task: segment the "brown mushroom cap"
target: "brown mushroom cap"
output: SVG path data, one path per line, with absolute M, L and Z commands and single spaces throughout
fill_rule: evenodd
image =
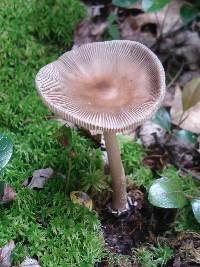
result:
M 86 44 L 64 54 L 57 60 L 47 65 L 40 70 L 36 78 L 36 86 L 43 100 L 52 111 L 58 114 L 66 120 L 75 123 L 80 126 L 90 129 L 97 129 L 111 131 L 121 131 L 129 129 L 140 124 L 144 121 L 152 117 L 159 107 L 164 97 L 165 91 L 165 75 L 162 65 L 159 60 L 153 52 L 142 44 L 132 41 L 118 41 L 109 41 Z

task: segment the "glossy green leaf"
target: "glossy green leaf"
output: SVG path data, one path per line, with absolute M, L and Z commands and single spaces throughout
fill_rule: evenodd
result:
M 153 122 L 154 122 L 159 125 L 164 129 L 169 132 L 170 132 L 171 128 L 171 118 L 168 111 L 163 107 L 161 107 L 157 112 L 153 120 Z
M 178 138 L 182 139 L 185 142 L 189 144 L 196 144 L 197 142 L 197 136 L 193 133 L 189 131 L 185 130 L 181 129 L 183 130 L 176 131 L 174 134 L 175 137 Z
M 200 198 L 195 198 L 197 199 L 193 199 L 191 202 L 192 209 L 195 217 L 198 222 L 200 223 Z
M 183 110 L 185 111 L 191 107 L 197 104 L 200 100 L 200 77 L 193 79 L 184 86 L 182 94 Z
M 163 8 L 172 1 L 170 0 L 142 0 L 142 9 L 146 12 L 157 12 L 161 10 Z
M 13 146 L 11 140 L 6 136 L 2 134 L 0 134 L 0 169 L 1 169 L 6 166 L 6 165 L 9 161 L 12 155 L 13 150 Z
M 69 150 L 71 149 L 72 145 L 72 132 L 71 128 L 64 125 L 57 131 L 56 135 L 58 140 L 63 146 Z
M 182 6 L 180 10 L 181 17 L 184 23 L 186 24 L 190 22 L 195 19 L 198 14 L 198 10 L 194 5 L 186 4 Z
M 124 8 L 128 8 L 132 5 L 138 1 L 136 0 L 112 0 L 112 4 L 116 6 Z
M 165 208 L 180 208 L 184 207 L 187 203 L 187 201 L 181 189 L 182 185 L 181 180 L 177 179 L 172 179 L 165 177 L 161 177 L 163 178 L 158 179 L 154 182 L 150 188 L 148 197 L 151 204 L 158 207 Z

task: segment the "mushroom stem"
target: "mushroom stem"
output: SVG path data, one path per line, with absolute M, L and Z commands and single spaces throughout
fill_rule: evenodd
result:
M 108 156 L 109 165 L 112 179 L 112 191 L 113 189 L 112 196 L 112 209 L 120 211 L 123 211 L 127 209 L 127 198 L 126 183 L 126 179 L 124 170 L 121 159 L 119 146 L 118 141 L 116 135 L 116 133 L 112 132 L 105 131 L 104 134 L 105 143 Z

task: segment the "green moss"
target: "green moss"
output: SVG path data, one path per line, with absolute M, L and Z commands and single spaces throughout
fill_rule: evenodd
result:
M 78 21 L 82 18 L 85 13 L 83 7 L 81 6 L 79 1 L 75 0 L 36 0 L 32 18 L 33 20 L 33 32 L 40 40 L 45 41 L 52 42 L 69 47 L 72 44 L 71 39 L 73 34 L 74 28 Z
M 14 153 L 2 179 L 11 184 L 17 193 L 17 199 L 8 205 L 0 207 L 0 247 L 4 246 L 11 239 L 15 241 L 16 247 L 12 256 L 13 265 L 18 265 L 26 255 L 38 258 L 41 265 L 50 267 L 59 266 L 93 266 L 95 262 L 100 260 L 104 250 L 99 221 L 95 214 L 82 207 L 72 204 L 64 192 L 65 182 L 61 177 L 61 173 L 65 175 L 67 166 L 67 153 L 57 142 L 54 135 L 59 126 L 56 122 L 44 120 L 46 116 L 51 114 L 43 104 L 37 95 L 34 83 L 35 76 L 40 67 L 57 58 L 61 52 L 52 42 L 62 45 L 70 46 L 72 42 L 72 35 L 75 25 L 85 12 L 77 0 L 59 1 L 32 1 L 16 0 L 8 1 L 2 0 L 0 4 L 0 66 L 1 70 L 0 81 L 0 131 L 8 135 L 12 140 L 14 147 Z M 99 152 L 94 154 L 94 150 L 89 146 L 89 142 L 74 133 L 74 149 L 81 152 L 77 156 L 79 167 L 83 171 L 78 173 L 78 162 L 74 167 L 72 174 L 72 187 L 78 189 L 80 185 L 80 180 L 84 178 L 88 171 L 89 166 L 93 166 L 94 170 L 98 170 L 101 164 Z M 42 191 L 36 191 L 22 187 L 22 182 L 31 175 L 34 170 L 51 166 L 55 171 L 55 179 L 48 183 Z M 39 41 L 52 41 L 45 44 Z M 92 161 L 90 154 L 94 155 Z

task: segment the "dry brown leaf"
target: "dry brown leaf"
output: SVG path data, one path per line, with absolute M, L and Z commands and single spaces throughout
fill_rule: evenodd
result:
M 53 177 L 54 172 L 52 168 L 45 168 L 47 169 L 42 169 L 34 171 L 33 174 L 33 175 L 23 182 L 23 186 L 31 188 L 40 188 L 40 189 L 44 187 L 45 182 Z
M 184 57 L 186 61 L 190 66 L 190 69 L 198 69 L 198 65 L 200 62 L 200 38 L 197 32 L 187 31 L 183 32 L 185 33 L 179 33 L 176 38 L 176 39 L 180 36 L 181 36 L 180 39 L 184 39 L 179 41 L 182 43 L 183 43 L 179 48 L 175 49 L 175 54 L 178 56 Z
M 150 32 L 142 32 L 141 33 L 140 28 L 136 27 L 136 29 L 133 24 L 135 23 L 136 17 L 130 16 L 128 16 L 126 20 L 122 23 L 121 22 L 120 28 L 121 38 L 127 40 L 137 41 L 149 47 L 152 47 L 156 42 L 156 37 Z
M 192 132 L 195 133 L 199 134 L 200 132 L 200 102 L 199 102 L 194 106 L 192 107 L 184 113 L 183 120 L 183 121 L 180 125 L 180 127 L 184 129 Z
M 2 248 L 0 250 L 0 267 L 10 267 L 11 265 L 11 254 L 15 247 L 15 244 L 13 240 L 12 239 L 9 243 Z
M 18 266 L 21 267 L 40 267 L 40 266 L 37 261 L 37 260 L 29 258 L 30 257 L 26 257 L 24 261 Z
M 185 111 L 197 104 L 200 100 L 200 77 L 196 77 L 198 78 L 195 78 L 190 81 L 184 86 L 182 94 L 183 107 L 184 111 Z
M 180 121 L 183 111 L 182 97 L 182 93 L 181 88 L 177 85 L 176 85 L 174 97 L 174 101 L 173 99 L 170 112 L 171 118 L 172 123 L 176 125 L 179 125 Z
M 179 86 L 176 86 L 175 94 L 170 113 L 171 115 L 171 121 L 176 125 L 185 130 L 191 131 L 191 132 L 199 134 L 200 132 L 200 119 L 199 121 L 200 115 L 200 102 L 199 102 L 194 106 L 189 109 L 183 113 L 182 94 L 181 90 Z
M 180 0 L 176 0 L 171 2 L 172 3 L 168 5 L 156 13 L 147 13 L 141 14 L 135 17 L 135 21 L 136 25 L 140 28 L 146 24 L 150 24 L 149 23 L 158 25 L 157 26 L 157 32 L 158 36 L 160 36 L 161 32 L 163 36 L 176 31 L 183 26 L 183 22 L 180 16 L 180 9 L 181 7 L 184 3 L 185 2 Z

